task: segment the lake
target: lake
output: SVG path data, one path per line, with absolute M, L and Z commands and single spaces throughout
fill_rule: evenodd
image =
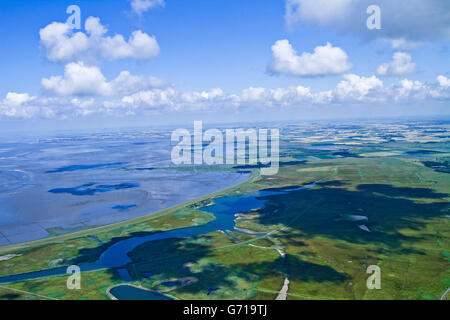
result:
M 110 289 L 109 291 L 113 296 L 119 300 L 173 300 L 173 299 L 160 293 L 143 289 L 128 285 L 120 285 Z

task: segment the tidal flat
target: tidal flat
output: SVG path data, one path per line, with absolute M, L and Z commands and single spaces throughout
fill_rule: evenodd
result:
M 155 212 L 160 211 L 232 186 L 248 179 L 251 174 L 227 170 L 206 171 L 186 170 L 173 170 L 170 158 L 170 141 L 138 131 L 128 134 L 118 133 L 102 136 L 97 135 L 49 137 L 45 138 L 0 142 L 0 246 L 14 244 L 87 229 L 140 217 Z

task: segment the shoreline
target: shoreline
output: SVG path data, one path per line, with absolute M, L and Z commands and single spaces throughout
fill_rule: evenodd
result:
M 110 300 L 120 301 L 120 299 L 119 299 L 110 292 L 113 289 L 117 287 L 126 286 L 132 287 L 140 290 L 147 291 L 153 293 L 157 295 L 165 296 L 173 300 L 180 300 L 177 298 L 167 293 L 155 291 L 144 287 L 128 283 L 120 283 L 122 284 L 117 284 L 107 288 L 106 290 L 106 294 Z M 126 300 L 121 300 L 124 301 Z
M 94 233 L 107 230 L 127 224 L 137 223 L 159 217 L 172 211 L 183 208 L 187 206 L 212 197 L 216 197 L 233 189 L 253 181 L 260 176 L 258 170 L 255 168 L 249 178 L 236 185 L 222 189 L 201 197 L 176 205 L 169 208 L 154 212 L 138 217 L 114 223 L 88 229 L 71 233 L 63 234 L 65 235 L 52 236 L 36 240 L 28 241 L 20 243 L 3 246 L 0 247 L 0 254 L 5 254 L 11 251 L 23 249 L 23 248 L 35 246 L 43 244 L 48 244 L 59 241 L 66 240 L 82 236 L 88 236 Z

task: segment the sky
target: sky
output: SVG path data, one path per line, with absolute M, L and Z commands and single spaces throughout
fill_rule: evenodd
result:
M 419 117 L 450 118 L 450 2 L 446 0 L 194 0 L 85 0 L 81 1 L 5 0 L 0 3 L 0 36 L 2 43 L 0 54 L 0 131 L 64 128 L 182 124 L 197 120 L 212 122 L 373 118 L 400 118 Z M 67 20 L 74 12 L 66 13 L 70 5 L 79 7 L 80 19 Z M 379 28 L 369 29 L 367 19 L 372 23 L 379 22 Z M 377 5 L 380 12 L 374 11 L 366 12 L 370 5 Z

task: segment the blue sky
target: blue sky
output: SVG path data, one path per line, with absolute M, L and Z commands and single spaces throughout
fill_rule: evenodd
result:
M 100 123 L 135 125 L 177 123 L 194 119 L 209 121 L 296 120 L 326 118 L 357 117 L 450 116 L 450 5 L 444 0 L 377 1 L 321 0 L 213 0 L 169 0 L 49 1 L 18 0 L 0 2 L 0 35 L 3 45 L 0 54 L 0 122 L 4 128 L 30 122 L 45 126 L 73 124 L 83 125 Z M 77 4 L 81 10 L 81 30 L 65 30 L 63 25 L 68 17 L 66 7 Z M 368 4 L 378 4 L 381 9 L 381 30 L 368 30 L 366 26 Z M 95 38 L 84 25 L 90 16 L 91 30 L 100 30 Z M 137 31 L 136 39 L 129 39 Z M 114 35 L 123 35 L 121 41 Z

